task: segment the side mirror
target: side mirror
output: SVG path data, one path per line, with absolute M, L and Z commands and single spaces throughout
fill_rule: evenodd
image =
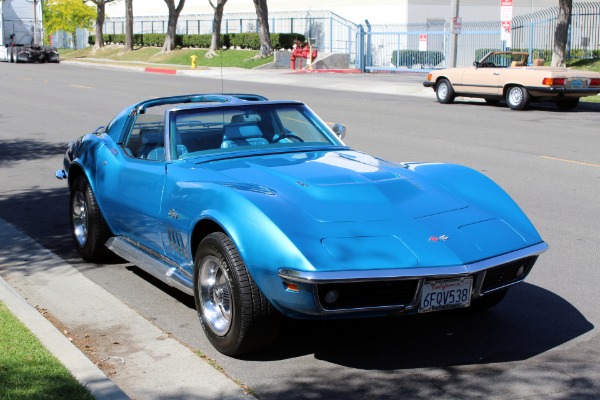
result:
M 344 125 L 336 123 L 337 124 L 332 125 L 331 128 L 334 133 L 341 139 L 344 139 L 346 135 L 346 128 Z
M 480 65 L 478 61 L 474 61 L 473 64 L 477 69 L 479 66 Z

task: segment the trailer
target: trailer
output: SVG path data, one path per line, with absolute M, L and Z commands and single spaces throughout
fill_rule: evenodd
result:
M 53 62 L 57 64 L 60 60 L 56 47 L 46 46 L 42 44 L 42 12 L 40 0 L 0 0 L 0 61 L 15 63 Z

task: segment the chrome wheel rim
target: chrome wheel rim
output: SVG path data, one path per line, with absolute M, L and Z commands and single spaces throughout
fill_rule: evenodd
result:
M 202 312 L 204 319 L 212 331 L 219 336 L 223 336 L 228 332 L 231 325 L 232 309 L 231 284 L 227 275 L 221 266 L 221 262 L 217 257 L 211 256 L 207 256 L 202 262 L 199 279 L 199 289 Z
M 72 204 L 72 209 L 71 213 L 73 226 L 73 232 L 78 244 L 82 247 L 86 244 L 88 237 L 88 215 L 87 204 L 85 200 L 85 196 L 80 191 L 74 193 Z
M 448 95 L 448 87 L 446 83 L 441 83 L 443 84 L 440 84 L 439 90 L 438 92 L 441 99 L 446 99 Z
M 523 98 L 523 94 L 522 91 L 518 88 L 514 88 L 510 90 L 509 95 L 509 99 L 512 105 L 518 105 L 522 102 Z

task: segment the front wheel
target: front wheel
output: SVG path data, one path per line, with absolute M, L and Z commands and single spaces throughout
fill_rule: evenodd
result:
M 194 261 L 194 294 L 196 307 L 203 330 L 211 343 L 219 352 L 231 356 L 236 356 L 253 351 L 274 341 L 278 334 L 281 317 L 264 296 L 248 272 L 232 240 L 225 233 L 217 232 L 209 235 L 200 243 Z
M 90 185 L 85 176 L 81 176 L 75 179 L 70 196 L 70 211 L 72 234 L 73 242 L 77 251 L 82 258 L 88 262 L 101 263 L 112 260 L 115 256 L 105 245 L 106 241 L 112 236 L 112 234 L 104 219 Z
M 530 101 L 530 97 L 526 89 L 520 86 L 512 86 L 507 90 L 506 95 L 506 101 L 509 106 L 511 110 L 522 110 L 526 109 Z
M 441 79 L 438 83 L 436 87 L 436 96 L 439 103 L 445 104 L 449 104 L 453 102 L 455 98 L 455 93 L 450 82 L 446 79 Z

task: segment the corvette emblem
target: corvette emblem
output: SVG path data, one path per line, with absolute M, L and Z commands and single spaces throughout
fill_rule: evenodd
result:
M 449 239 L 449 237 L 445 235 L 442 235 L 438 237 L 434 236 L 430 236 L 429 240 L 430 242 L 434 242 L 445 241 Z

